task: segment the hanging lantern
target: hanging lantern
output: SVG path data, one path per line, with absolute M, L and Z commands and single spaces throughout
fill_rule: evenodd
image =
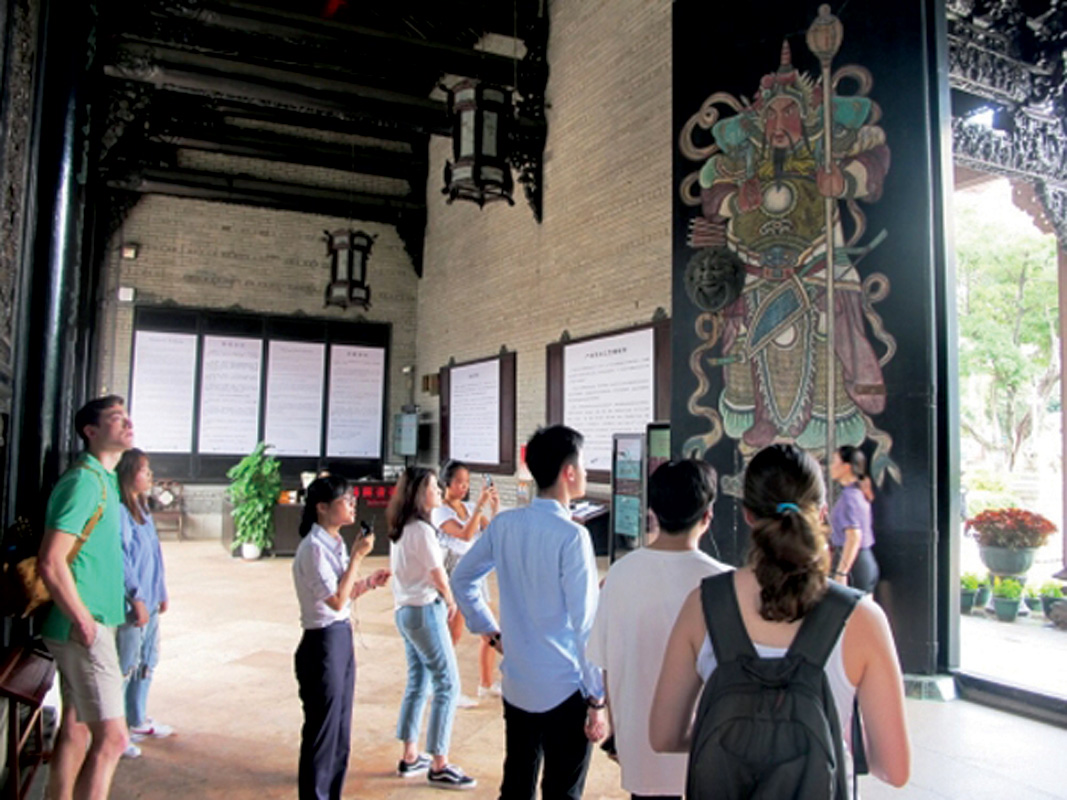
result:
M 362 231 L 346 230 L 340 230 L 333 232 L 325 231 L 328 253 L 331 258 L 331 277 L 325 291 L 325 306 L 335 305 L 346 309 L 350 306 L 356 305 L 366 309 L 370 308 L 371 289 L 367 284 L 367 264 L 372 246 L 376 237 Z
M 450 203 L 458 198 L 476 202 L 480 207 L 495 200 L 505 200 L 512 206 L 513 181 L 508 161 L 508 133 L 513 114 L 510 93 L 498 87 L 465 79 L 448 90 L 448 107 L 452 122 L 453 162 L 446 162 L 444 173 L 445 186 L 442 190 Z

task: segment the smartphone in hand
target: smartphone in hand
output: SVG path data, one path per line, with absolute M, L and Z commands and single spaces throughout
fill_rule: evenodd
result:
M 484 484 L 487 488 L 493 486 L 494 484 L 492 476 L 488 474 L 483 474 Z

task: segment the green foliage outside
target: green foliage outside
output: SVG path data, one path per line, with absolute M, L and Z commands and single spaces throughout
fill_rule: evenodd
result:
M 956 219 L 957 290 L 960 340 L 961 420 L 963 437 L 979 445 L 985 457 L 992 460 L 996 468 L 1012 472 L 1033 456 L 1034 436 L 1041 431 L 1045 415 L 1057 409 L 1060 370 L 1057 267 L 1054 236 L 1042 234 L 1033 226 L 1002 225 L 989 218 L 989 210 L 969 203 L 966 196 L 959 196 Z
M 235 525 L 235 544 L 248 543 L 264 548 L 272 544 L 274 536 L 273 512 L 281 487 L 281 481 L 279 473 L 280 463 L 275 457 L 266 452 L 271 446 L 261 441 L 253 451 L 225 473 L 232 483 L 227 490 L 234 507 L 233 514 Z
M 1022 503 L 1018 495 L 1008 487 L 1005 473 L 980 468 L 967 471 L 965 476 L 966 492 L 965 500 L 966 504 L 965 513 L 969 518 L 989 509 L 1011 507 L 1019 507 Z
M 1017 600 L 1021 598 L 1023 589 L 1022 584 L 1017 580 L 1010 578 L 1003 578 L 996 581 L 993 588 L 993 596 L 999 598 L 1013 600 Z
M 961 589 L 964 591 L 973 592 L 977 591 L 979 584 L 979 579 L 977 575 L 973 573 L 965 573 L 961 575 Z
M 1040 595 L 1044 597 L 1049 597 L 1059 599 L 1063 598 L 1064 594 L 1061 585 L 1054 582 L 1050 581 L 1042 584 L 1039 590 Z

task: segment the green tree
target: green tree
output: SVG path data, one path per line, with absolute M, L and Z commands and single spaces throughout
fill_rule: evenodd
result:
M 960 338 L 960 371 L 965 391 L 961 393 L 961 420 L 963 435 L 976 441 L 986 453 L 998 456 L 1007 471 L 1014 471 L 1023 456 L 1030 456 L 1033 436 L 1040 428 L 1060 381 L 1058 294 L 1055 237 L 1042 234 L 1032 225 L 1004 225 L 1003 208 L 1000 219 L 990 217 L 990 211 L 958 195 L 956 222 L 957 279 Z

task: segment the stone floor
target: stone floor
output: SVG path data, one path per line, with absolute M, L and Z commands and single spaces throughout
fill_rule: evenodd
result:
M 992 611 L 974 609 L 970 614 L 961 616 L 960 665 L 964 671 L 1042 693 L 1067 698 L 1067 630 L 1056 629 L 1043 615 L 1040 609 L 1009 623 L 998 621 Z
M 120 763 L 112 795 L 117 800 L 177 798 L 225 798 L 229 800 L 296 797 L 295 774 L 301 716 L 291 658 L 300 634 L 289 559 L 267 559 L 249 564 L 229 557 L 216 542 L 164 542 L 172 609 L 163 617 L 163 655 L 150 700 L 151 713 L 178 729 L 172 738 L 145 742 L 143 758 Z M 914 748 L 913 781 L 904 790 L 894 790 L 871 779 L 860 781 L 864 800 L 950 798 L 1002 800 L 1005 796 L 1052 799 L 1067 796 L 1067 774 L 1060 759 L 1067 750 L 1067 731 L 961 701 L 949 702 L 907 701 Z M 368 800 L 432 798 L 440 795 L 419 781 L 405 782 L 392 775 L 400 748 L 392 737 L 405 675 L 403 648 L 392 621 L 390 592 L 382 591 L 362 597 L 357 608 L 361 633 L 357 645 L 358 673 L 352 754 L 346 797 Z M 451 758 L 480 780 L 470 798 L 496 798 L 502 753 L 503 727 L 498 700 L 457 714 Z M 616 766 L 596 751 L 585 797 L 623 799 Z M 465 688 L 475 688 L 476 641 L 465 635 L 458 653 Z

